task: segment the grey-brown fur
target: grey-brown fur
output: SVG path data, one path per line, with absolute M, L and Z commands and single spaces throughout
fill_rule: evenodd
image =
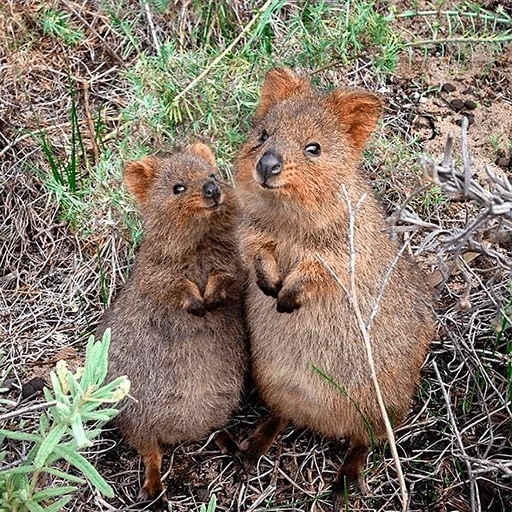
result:
M 144 499 L 155 499 L 161 494 L 160 467 L 163 445 L 200 439 L 213 430 L 226 424 L 239 401 L 247 363 L 246 340 L 242 318 L 242 297 L 245 275 L 239 253 L 237 227 L 238 203 L 232 190 L 209 177 L 215 171 L 213 155 L 205 145 L 196 144 L 188 150 L 163 159 L 150 158 L 128 164 L 125 170 L 125 181 L 141 205 L 145 228 L 144 237 L 130 279 L 105 314 L 98 329 L 100 334 L 109 326 L 112 331 L 109 376 L 127 375 L 131 383 L 130 393 L 138 402 L 129 401 L 117 419 L 123 438 L 140 452 L 146 464 L 146 480 L 141 493 Z M 220 206 L 209 209 L 214 199 L 206 198 L 202 192 L 205 183 L 213 183 L 221 193 Z M 175 184 L 185 184 L 188 188 L 184 194 L 173 194 Z

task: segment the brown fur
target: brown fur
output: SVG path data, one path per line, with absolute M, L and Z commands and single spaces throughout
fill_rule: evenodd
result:
M 205 144 L 195 144 L 189 150 L 163 158 L 149 158 L 127 164 L 124 175 L 127 186 L 138 200 L 144 217 L 145 233 L 131 278 L 104 316 L 98 329 L 100 335 L 108 326 L 113 330 L 110 352 L 110 376 L 127 375 L 131 383 L 131 394 L 138 402 L 129 401 L 118 417 L 118 424 L 125 439 L 140 452 L 146 467 L 146 478 L 141 494 L 142 499 L 154 499 L 162 495 L 158 506 L 163 507 L 163 486 L 159 475 L 164 445 L 197 440 L 225 424 L 239 401 L 247 362 L 246 341 L 242 318 L 242 299 L 245 274 L 239 252 L 237 228 L 238 202 L 232 189 L 222 185 L 210 177 L 215 171 L 213 154 Z M 221 192 L 220 206 L 213 208 L 215 200 L 202 194 L 204 183 L 214 183 Z M 181 194 L 174 194 L 175 184 L 185 185 L 188 189 Z
M 380 100 L 374 95 L 363 91 L 337 90 L 326 95 L 312 89 L 309 82 L 289 70 L 275 69 L 267 73 L 253 129 L 238 155 L 236 179 L 238 192 L 244 209 L 242 240 L 244 256 L 251 269 L 246 308 L 250 333 L 253 374 L 261 394 L 275 416 L 315 430 L 327 436 L 349 438 L 354 447 L 339 475 L 338 483 L 346 476 L 359 480 L 371 438 L 385 439 L 385 429 L 377 403 L 363 341 L 352 307 L 345 293 L 318 259 L 317 254 L 332 268 L 347 290 L 349 254 L 347 205 L 340 190 L 344 184 L 354 205 L 365 192 L 367 197 L 356 219 L 356 286 L 363 317 L 368 318 L 381 289 L 384 277 L 397 253 L 397 247 L 384 232 L 384 218 L 368 184 L 357 167 L 365 141 L 374 129 L 381 112 Z M 395 425 L 404 419 L 418 384 L 420 368 L 434 333 L 433 321 L 429 308 L 430 294 L 416 265 L 402 257 L 392 274 L 370 333 L 378 377 L 388 411 Z M 265 181 L 256 170 L 261 157 L 270 150 L 282 156 L 281 172 Z M 253 456 L 263 454 L 253 444 L 266 448 L 269 442 L 250 437 L 244 448 Z M 343 393 L 313 370 L 314 364 L 343 387 Z M 313 142 L 321 145 L 319 156 L 306 155 L 304 148 Z M 274 421 L 265 436 L 273 439 L 283 425 Z

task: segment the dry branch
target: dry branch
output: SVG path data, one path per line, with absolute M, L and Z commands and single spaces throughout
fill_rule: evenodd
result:
M 387 219 L 390 233 L 393 237 L 398 233 L 423 229 L 432 231 L 426 237 L 421 246 L 420 251 L 430 250 L 438 254 L 440 267 L 446 280 L 455 268 L 460 271 L 467 284 L 466 297 L 472 283 L 464 267 L 464 254 L 469 252 L 479 254 L 489 258 L 498 266 L 508 271 L 512 271 L 512 260 L 510 256 L 510 250 L 512 246 L 512 183 L 506 175 L 493 172 L 488 166 L 485 170 L 489 181 L 486 188 L 472 176 L 472 165 L 467 142 L 467 118 L 464 117 L 461 128 L 462 162 L 462 171 L 458 173 L 453 157 L 454 138 L 448 134 L 442 163 L 438 164 L 433 158 L 422 157 L 420 161 L 423 171 L 424 179 L 427 183 L 410 195 L 397 211 Z M 413 199 L 418 197 L 432 184 L 436 185 L 450 197 L 470 203 L 470 215 L 464 226 L 446 228 L 438 224 L 423 221 L 411 210 L 410 205 Z

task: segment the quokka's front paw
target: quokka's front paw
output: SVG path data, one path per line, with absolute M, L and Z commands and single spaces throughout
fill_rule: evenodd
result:
M 268 261 L 266 262 L 261 254 L 257 254 L 254 258 L 254 266 L 256 277 L 256 281 L 257 285 L 265 295 L 277 298 L 278 294 L 282 287 L 282 280 L 279 274 L 279 271 L 275 262 L 272 266 Z
M 218 293 L 210 296 L 205 296 L 204 301 L 204 305 L 207 311 L 212 311 L 222 306 L 226 303 L 226 298 L 225 294 Z
M 280 281 L 275 284 L 271 283 L 267 280 L 258 278 L 257 280 L 257 284 L 261 291 L 266 295 L 274 298 L 278 298 L 278 295 L 282 287 L 282 282 Z
M 185 308 L 188 313 L 194 316 L 201 317 L 205 316 L 207 311 L 204 300 L 201 298 L 195 298 L 195 297 L 188 300 Z
M 277 300 L 277 304 L 276 308 L 279 313 L 291 313 L 296 310 L 300 308 L 302 305 L 299 294 L 296 290 L 287 288 L 283 288 L 278 295 Z

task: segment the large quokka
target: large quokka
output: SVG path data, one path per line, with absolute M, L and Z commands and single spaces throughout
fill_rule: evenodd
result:
M 384 284 L 385 276 L 397 254 L 397 245 L 387 237 L 383 215 L 364 177 L 357 167 L 364 144 L 375 127 L 381 112 L 381 103 L 375 95 L 363 91 L 339 89 L 324 95 L 312 89 L 309 81 L 286 69 L 273 69 L 266 76 L 252 130 L 237 158 L 236 182 L 243 209 L 242 241 L 244 256 L 251 269 L 251 277 L 246 300 L 247 318 L 250 335 L 253 375 L 261 395 L 271 409 L 271 416 L 241 445 L 247 459 L 254 461 L 266 452 L 277 434 L 290 422 L 313 429 L 326 436 L 350 439 L 351 448 L 333 486 L 335 510 L 341 505 L 346 480 L 353 481 L 365 488 L 363 469 L 371 441 L 385 439 L 385 428 L 372 382 L 363 339 L 347 294 L 332 275 L 331 270 L 337 275 L 345 289 L 349 291 L 349 214 L 342 190 L 344 185 L 354 206 L 365 192 L 366 198 L 357 216 L 355 225 L 356 287 L 363 318 L 368 319 Z M 430 297 L 419 269 L 406 258 L 401 258 L 392 272 L 370 332 L 377 374 L 388 413 L 395 425 L 404 419 L 418 384 L 420 372 L 434 329 L 429 303 Z M 314 370 L 314 365 L 340 385 L 342 392 Z
M 136 259 L 132 276 L 104 316 L 98 329 L 100 334 L 109 326 L 112 332 L 109 372 L 111 376 L 127 375 L 131 383 L 131 394 L 138 402 L 129 402 L 117 419 L 122 435 L 142 456 L 145 466 L 145 480 L 139 496 L 145 500 L 156 500 L 155 509 L 166 507 L 161 475 L 163 446 L 201 439 L 212 430 L 225 425 L 240 399 L 247 362 L 247 347 L 242 316 L 242 299 L 246 276 L 240 257 L 237 230 L 239 207 L 233 189 L 223 186 L 215 177 L 215 159 L 209 148 L 198 142 L 187 150 L 164 158 L 147 158 L 127 164 L 123 172 L 126 185 L 139 203 L 144 218 L 144 238 Z

